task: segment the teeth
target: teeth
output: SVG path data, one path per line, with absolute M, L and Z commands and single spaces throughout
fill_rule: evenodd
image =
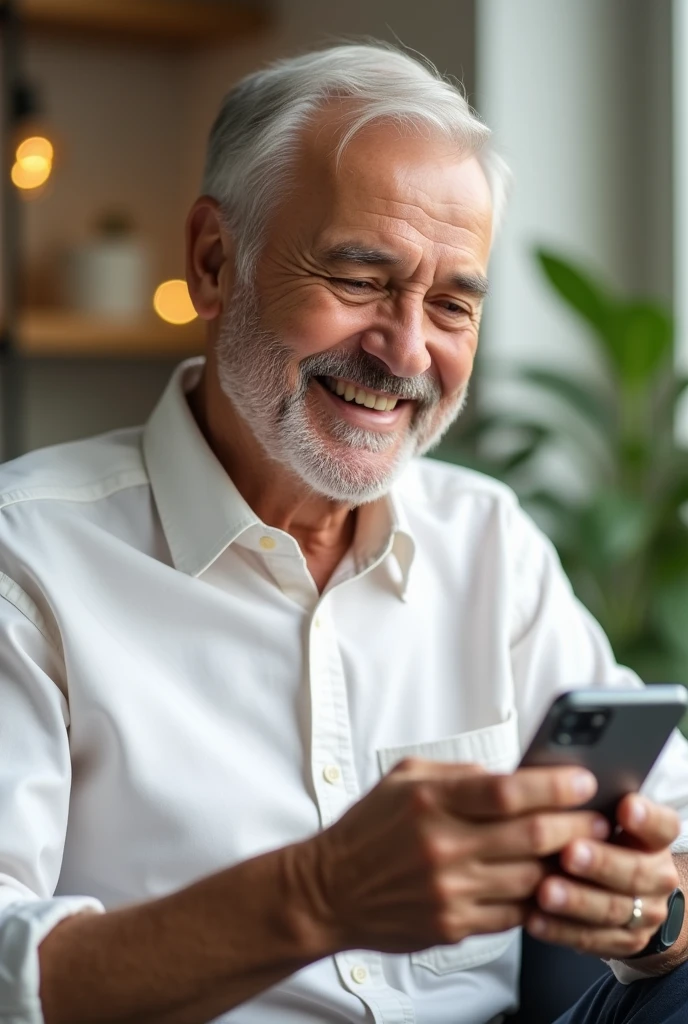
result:
M 373 394 L 351 384 L 329 377 L 325 378 L 328 388 L 333 392 L 348 402 L 352 401 L 367 408 L 379 411 L 390 411 L 396 407 L 398 399 Z

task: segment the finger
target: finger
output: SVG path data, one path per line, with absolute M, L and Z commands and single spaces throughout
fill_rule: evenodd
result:
M 661 850 L 671 845 L 681 832 L 681 822 L 675 811 L 671 808 L 657 804 L 636 794 L 630 794 L 622 799 L 617 810 L 617 820 L 627 834 L 635 838 L 645 850 Z
M 544 873 L 544 866 L 532 861 L 511 865 L 505 870 L 497 870 L 496 866 L 488 867 L 477 873 L 446 873 L 435 879 L 430 902 L 438 909 L 437 926 L 441 935 L 447 934 L 445 941 L 458 941 L 476 931 L 484 932 L 501 930 L 521 924 L 532 907 L 531 899 Z M 508 907 L 519 909 L 508 911 L 511 915 L 505 924 L 503 915 Z
M 405 757 L 396 764 L 389 772 L 390 776 L 399 777 L 409 781 L 425 781 L 451 784 L 468 777 L 486 775 L 487 771 L 482 765 L 471 763 L 445 763 L 414 757 Z
M 464 865 L 459 887 L 465 892 L 467 883 L 473 898 L 486 903 L 500 903 L 510 900 L 524 900 L 532 897 L 547 874 L 546 866 L 538 859 L 527 859 L 508 863 L 495 864 L 475 863 L 466 877 L 466 866 Z
M 560 876 L 553 875 L 544 879 L 538 887 L 536 898 L 538 906 L 547 913 L 597 926 L 612 927 L 627 927 L 634 911 L 634 897 L 585 885 Z M 642 916 L 640 923 L 643 927 L 658 928 L 666 918 L 667 908 L 667 896 L 643 898 Z
M 655 929 L 651 928 L 636 929 L 595 927 L 536 912 L 528 916 L 525 925 L 527 931 L 538 939 L 572 948 L 580 952 L 598 956 L 608 959 L 624 959 L 641 951 L 648 943 Z
M 595 883 L 605 889 L 632 896 L 668 895 L 678 884 L 678 876 L 670 852 L 650 853 L 587 839 L 578 839 L 561 851 L 560 864 L 567 873 Z
M 559 852 L 574 840 L 603 839 L 609 836 L 610 826 L 603 816 L 591 811 L 575 811 L 571 812 L 542 812 L 528 815 L 504 822 L 488 823 L 481 827 L 476 836 L 479 856 L 484 860 L 504 862 L 531 857 L 546 857 Z
M 518 770 L 510 775 L 487 774 L 460 778 L 455 784 L 446 786 L 445 797 L 447 810 L 463 817 L 469 817 L 479 820 L 512 817 L 535 811 L 580 806 L 596 793 L 597 784 L 593 775 L 584 769 L 567 766 L 562 767 L 528 768 Z

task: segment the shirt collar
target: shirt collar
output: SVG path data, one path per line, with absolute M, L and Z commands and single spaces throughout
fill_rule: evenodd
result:
M 143 454 L 158 512 L 175 568 L 192 576 L 200 576 L 222 552 L 252 526 L 261 525 L 261 521 L 241 495 L 207 443 L 190 410 L 185 394 L 198 383 L 204 364 L 203 356 L 184 361 L 177 367 L 143 431 Z M 356 559 L 361 571 L 388 552 L 393 553 L 399 568 L 399 596 L 405 600 L 415 548 L 414 541 L 400 497 L 393 488 L 388 495 L 360 509 L 356 540 Z
M 199 380 L 205 360 L 199 357 L 187 360 L 178 366 L 144 429 L 143 438 L 143 453 L 156 504 L 175 568 L 192 576 L 198 576 L 208 568 L 223 551 L 247 529 L 261 522 L 241 495 L 207 443 L 190 410 L 186 396 Z
M 415 543 L 401 499 L 394 486 L 386 496 L 372 503 L 359 507 L 356 537 L 354 541 L 354 551 L 358 570 L 362 571 L 379 561 L 390 552 L 396 560 L 399 572 L 397 583 L 400 599 L 406 600 L 409 585 L 411 569 L 415 553 Z

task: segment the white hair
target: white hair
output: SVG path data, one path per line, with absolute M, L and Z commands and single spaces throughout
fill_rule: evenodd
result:
M 499 223 L 505 203 L 510 173 L 505 163 L 487 144 L 491 133 L 469 106 L 459 83 L 442 76 L 428 60 L 416 58 L 386 43 L 345 44 L 278 61 L 241 79 L 226 96 L 210 133 L 202 187 L 204 193 L 215 198 L 220 204 L 237 244 L 237 271 L 240 279 L 247 283 L 251 279 L 269 212 L 288 190 L 302 132 L 332 99 L 356 101 L 346 107 L 346 128 L 338 142 L 335 160 L 339 160 L 351 139 L 371 122 L 385 120 L 405 129 L 433 131 L 458 144 L 467 155 L 475 155 L 483 168 L 492 196 L 494 225 Z

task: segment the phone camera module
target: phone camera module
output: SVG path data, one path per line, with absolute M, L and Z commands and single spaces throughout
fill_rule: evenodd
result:
M 563 715 L 554 734 L 554 742 L 561 746 L 590 746 L 595 744 L 607 727 L 610 715 L 609 711 L 589 710 L 570 711 Z

